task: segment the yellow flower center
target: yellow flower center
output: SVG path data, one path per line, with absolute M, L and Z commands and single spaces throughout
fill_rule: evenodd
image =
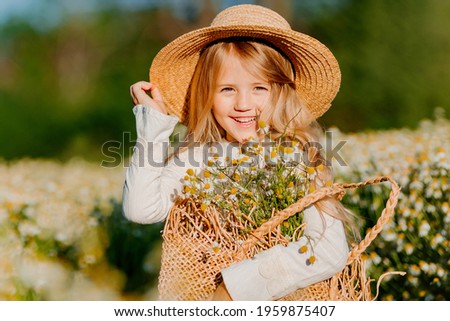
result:
M 258 123 L 259 128 L 265 128 L 267 125 L 267 123 L 263 120 L 259 120 Z
M 287 154 L 292 154 L 294 151 L 295 150 L 291 147 L 285 147 L 284 149 L 284 153 Z

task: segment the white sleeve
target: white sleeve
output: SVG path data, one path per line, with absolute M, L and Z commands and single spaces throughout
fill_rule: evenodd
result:
M 314 205 L 305 209 L 304 220 L 307 224 L 304 232 L 310 239 L 316 261 L 312 264 L 307 264 L 306 260 L 310 255 L 299 253 L 299 248 L 304 245 L 309 245 L 308 240 L 304 235 L 297 242 L 291 242 L 286 246 L 278 245 L 260 253 L 251 258 L 232 265 L 222 271 L 225 286 L 233 300 L 251 300 L 258 301 L 278 299 L 297 290 L 326 279 L 341 271 L 345 267 L 349 250 L 342 222 L 329 215 L 324 214 L 325 223 Z
M 132 221 L 143 224 L 151 224 L 164 220 L 173 204 L 176 195 L 180 192 L 182 187 L 181 178 L 186 169 L 175 165 L 173 161 L 166 165 L 165 161 L 168 155 L 169 138 L 178 122 L 178 117 L 166 115 L 152 108 L 138 104 L 133 109 L 136 118 L 137 140 L 127 172 L 123 192 L 123 209 L 125 217 Z

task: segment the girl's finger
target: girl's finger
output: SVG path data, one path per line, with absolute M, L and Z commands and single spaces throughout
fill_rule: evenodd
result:
M 141 81 L 134 84 L 130 87 L 130 92 L 134 105 L 142 104 L 150 106 L 162 112 L 163 113 L 167 114 L 167 112 L 163 102 L 163 98 L 159 90 L 150 82 Z
M 140 83 L 139 81 L 140 88 L 145 91 L 150 91 L 153 85 L 149 82 L 147 82 L 141 81 Z
M 134 84 L 130 87 L 130 91 L 132 96 L 137 94 L 138 92 L 145 91 L 149 91 L 151 88 L 151 84 L 147 82 L 141 81 Z
M 153 85 L 152 85 L 150 90 L 151 92 L 151 94 L 153 98 L 154 99 L 159 102 L 162 102 L 163 100 L 163 98 L 158 88 Z

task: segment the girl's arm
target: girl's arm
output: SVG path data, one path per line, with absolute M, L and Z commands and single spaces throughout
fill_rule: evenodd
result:
M 163 102 L 162 96 L 158 89 L 150 82 L 140 81 L 130 86 L 130 94 L 135 105 L 133 109 L 136 118 L 137 140 L 127 172 L 123 193 L 123 207 L 124 215 L 130 220 L 138 223 L 149 224 L 164 221 L 176 197 L 180 193 L 182 186 L 180 179 L 185 172 L 187 164 L 174 157 L 167 165 L 165 162 L 168 156 L 169 138 L 178 122 L 178 118 L 174 116 L 169 116 Z
M 138 105 L 132 108 L 136 118 L 137 140 L 130 163 L 127 169 L 123 195 L 123 208 L 124 214 L 129 220 L 143 224 L 150 224 L 163 221 L 173 204 L 175 197 L 181 189 L 182 184 L 180 179 L 185 171 L 183 167 L 175 166 L 171 164 L 164 164 L 168 153 L 169 139 L 179 118 L 165 114 L 151 107 Z
M 349 251 L 342 222 L 329 215 L 324 214 L 324 221 L 314 205 L 305 209 L 304 219 L 307 224 L 303 235 L 308 235 L 311 245 L 305 236 L 301 237 L 298 241 L 289 243 L 287 247 L 278 245 L 260 253 L 251 258 L 235 264 L 222 271 L 222 275 L 227 290 L 233 300 L 276 300 L 299 289 L 329 278 L 340 271 L 345 267 Z M 312 264 L 307 265 L 306 260 L 311 254 L 312 247 L 316 261 Z M 299 253 L 299 248 L 304 245 L 308 245 L 308 252 L 303 254 Z

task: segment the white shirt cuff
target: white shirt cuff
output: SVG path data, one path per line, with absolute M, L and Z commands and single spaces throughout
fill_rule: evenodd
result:
M 168 140 L 174 129 L 176 125 L 179 121 L 178 117 L 164 114 L 150 107 L 142 105 L 136 105 L 133 109 L 136 119 L 136 124 L 137 136 L 142 139 L 148 142 L 163 142 Z

